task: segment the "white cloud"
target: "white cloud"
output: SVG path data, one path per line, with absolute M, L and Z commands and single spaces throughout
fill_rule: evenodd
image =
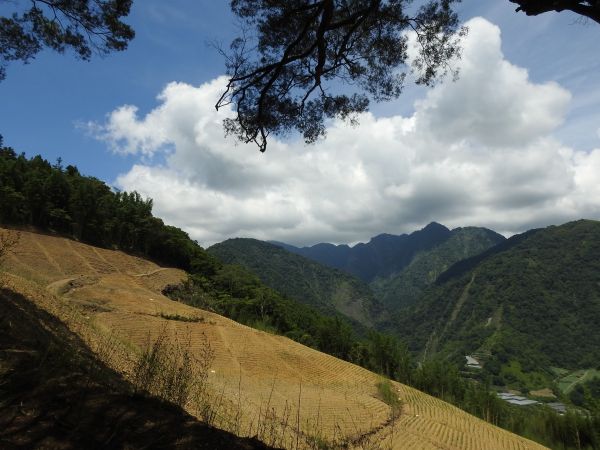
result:
M 474 19 L 467 24 L 470 30 L 462 55 L 460 80 L 437 86 L 415 105 L 414 115 L 379 118 L 364 113 L 356 129 L 336 121 L 329 125 L 327 139 L 309 147 L 299 142 L 272 141 L 265 155 L 252 146 L 238 145 L 223 136 L 222 119 L 232 112 L 213 108 L 226 80 L 222 77 L 197 87 L 182 83 L 171 83 L 159 94 L 159 106 L 141 118 L 134 106 L 124 106 L 112 112 L 98 134 L 120 153 L 138 153 L 147 157 L 162 151 L 167 155 L 164 165 L 138 164 L 117 179 L 119 186 L 154 198 L 155 214 L 186 230 L 205 245 L 234 236 L 249 236 L 298 243 L 331 242 L 354 242 L 382 232 L 401 233 L 435 220 L 450 226 L 479 225 L 510 233 L 574 218 L 600 216 L 600 192 L 596 174 L 600 172 L 600 149 L 587 153 L 566 148 L 551 135 L 563 121 L 571 95 L 555 83 L 535 84 L 528 79 L 527 71 L 512 64 L 502 57 L 500 29 L 483 19 Z

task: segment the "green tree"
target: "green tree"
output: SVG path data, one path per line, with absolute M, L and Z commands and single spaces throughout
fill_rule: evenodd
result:
M 322 325 L 319 329 L 317 340 L 319 347 L 322 351 L 342 359 L 349 360 L 352 352 L 353 338 L 353 332 L 351 326 L 336 316 L 332 318 L 328 317 L 323 320 Z
M 374 370 L 390 378 L 406 383 L 410 382 L 412 368 L 410 356 L 405 345 L 392 336 L 375 332 L 371 332 L 368 337 L 368 352 L 370 357 L 369 366 Z
M 7 63 L 18 60 L 28 63 L 45 47 L 63 53 L 67 50 L 72 50 L 81 60 L 89 60 L 94 52 L 102 55 L 114 51 L 124 51 L 134 36 L 134 30 L 120 19 L 129 14 L 133 0 L 32 0 L 28 1 L 18 0 L 11 2 L 0 0 L 0 4 L 14 4 L 14 11 L 12 15 L 0 18 L 0 80 L 5 79 Z
M 430 85 L 448 71 L 457 73 L 448 63 L 460 53 L 459 40 L 466 30 L 458 26 L 458 17 L 452 6 L 461 0 L 426 0 L 416 9 L 411 0 L 230 0 L 232 11 L 245 26 L 242 35 L 233 41 L 229 51 L 224 51 L 229 83 L 215 107 L 234 105 L 236 118 L 224 120 L 225 131 L 246 143 L 254 142 L 264 153 L 269 135 L 283 135 L 294 130 L 302 134 L 308 144 L 325 135 L 324 119 L 334 117 L 355 121 L 357 113 L 367 111 L 370 100 L 380 101 L 394 99 L 402 92 L 410 63 L 407 32 L 413 32 L 416 37 L 418 57 L 412 62 L 416 68 L 416 83 Z M 515 11 L 534 16 L 548 12 L 570 11 L 600 23 L 600 0 L 508 0 L 518 5 Z M 351 85 L 349 91 L 342 84 Z
M 152 214 L 153 200 L 143 197 L 135 191 L 131 193 L 114 191 L 103 182 L 93 177 L 82 176 L 76 167 L 68 165 L 64 169 L 60 159 L 53 166 L 39 155 L 29 159 L 8 147 L 0 147 L 0 224 L 27 225 L 73 237 L 91 244 L 113 248 L 144 255 L 160 263 L 177 267 L 207 276 L 213 276 L 219 267 L 215 260 L 183 231 L 175 227 L 166 225 Z
M 269 134 L 284 134 L 292 130 L 299 131 L 307 142 L 313 142 L 325 134 L 324 119 L 330 117 L 354 120 L 356 114 L 367 110 L 370 99 L 377 101 L 396 99 L 403 90 L 409 62 L 409 39 L 406 32 L 414 32 L 417 41 L 418 55 L 414 63 L 418 69 L 417 83 L 431 85 L 440 75 L 453 70 L 448 63 L 459 53 L 459 37 L 465 30 L 457 35 L 458 18 L 452 7 L 457 0 L 428 0 L 419 8 L 411 9 L 410 0 L 296 0 L 290 1 L 256 0 L 231 0 L 231 10 L 252 32 L 234 40 L 227 58 L 228 86 L 215 107 L 233 104 L 237 114 L 236 118 L 225 121 L 225 130 L 243 141 L 256 143 L 261 151 L 265 151 Z M 361 92 L 348 95 L 334 88 L 336 79 L 351 84 Z M 249 35 L 256 35 L 256 42 L 250 42 Z

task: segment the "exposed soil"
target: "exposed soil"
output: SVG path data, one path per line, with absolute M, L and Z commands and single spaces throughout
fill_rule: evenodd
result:
M 121 376 L 98 361 L 82 341 L 55 318 L 20 295 L 3 288 L 0 292 L 0 449 L 37 448 L 75 449 L 116 448 L 267 449 L 265 445 L 253 439 L 243 439 L 226 432 L 206 426 L 179 408 L 168 403 L 133 392 L 133 388 Z
M 186 274 L 179 270 L 161 268 L 152 262 L 116 251 L 96 248 L 62 238 L 22 231 L 20 240 L 5 259 L 3 269 L 12 292 L 4 291 L 0 304 L 0 448 L 265 448 L 255 441 L 240 439 L 200 423 L 179 408 L 132 393 L 132 388 L 119 373 L 128 373 L 130 352 L 142 349 L 164 332 L 172 342 L 185 344 L 192 355 L 201 355 L 208 345 L 215 354 L 209 369 L 208 386 L 214 408 L 222 417 L 238 419 L 237 427 L 226 423 L 222 427 L 252 436 L 258 433 L 267 444 L 297 448 L 298 437 L 313 437 L 313 445 L 322 441 L 356 443 L 364 448 L 483 450 L 488 449 L 521 450 L 543 448 L 535 443 L 495 427 L 448 404 L 399 383 L 392 383 L 403 407 L 399 418 L 390 422 L 390 407 L 376 396 L 379 376 L 362 368 L 314 350 L 286 338 L 257 331 L 218 315 L 170 300 L 160 293 L 165 287 L 185 280 Z M 110 360 L 100 356 L 117 374 L 95 359 L 81 339 L 97 352 L 97 342 L 113 337 L 122 344 Z M 283 424 L 287 439 L 277 439 L 276 427 Z M 64 321 L 76 334 L 69 332 L 54 316 Z M 203 320 L 191 321 L 182 319 L 202 316 Z M 256 431 L 260 422 L 262 433 Z

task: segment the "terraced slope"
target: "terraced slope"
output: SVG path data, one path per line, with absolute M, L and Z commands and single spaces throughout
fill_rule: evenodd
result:
M 401 416 L 391 421 L 391 408 L 377 397 L 378 376 L 364 369 L 303 346 L 286 338 L 263 333 L 214 314 L 171 301 L 160 293 L 163 286 L 181 281 L 186 275 L 181 271 L 161 268 L 150 262 L 114 251 L 96 248 L 56 237 L 23 232 L 18 243 L 3 263 L 3 284 L 14 291 L 21 293 L 40 307 L 60 317 L 112 366 L 127 374 L 132 370 L 133 355 L 163 332 L 173 341 L 188 343 L 195 354 L 200 355 L 209 344 L 215 355 L 210 368 L 208 382 L 215 404 L 222 405 L 220 413 L 234 419 L 234 427 L 242 434 L 255 434 L 258 426 L 268 424 L 289 434 L 284 442 L 287 447 L 303 446 L 312 440 L 347 441 L 351 446 L 372 444 L 374 448 L 447 449 L 537 449 L 541 446 L 488 424 L 445 403 L 403 385 L 393 384 L 402 402 Z M 102 342 L 116 342 L 110 353 Z
M 89 348 L 58 319 L 39 308 L 25 297 L 0 288 L 0 406 L 0 449 L 122 449 L 157 448 L 205 450 L 223 449 L 272 450 L 256 439 L 241 438 L 203 423 L 176 406 L 152 397 L 133 394 L 134 388 L 117 372 L 109 368 L 90 352 Z

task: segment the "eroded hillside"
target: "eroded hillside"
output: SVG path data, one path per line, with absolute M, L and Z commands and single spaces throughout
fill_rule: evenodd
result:
M 367 370 L 311 349 L 286 338 L 255 330 L 215 314 L 172 301 L 160 293 L 166 285 L 180 282 L 187 276 L 180 270 L 161 268 L 151 262 L 115 251 L 96 248 L 58 237 L 23 232 L 3 263 L 3 283 L 8 289 L 21 294 L 39 307 L 61 319 L 111 366 L 127 376 L 134 370 L 137 355 L 160 335 L 186 346 L 200 359 L 208 347 L 215 353 L 208 371 L 208 394 L 219 425 L 245 435 L 258 435 L 264 440 L 281 435 L 280 442 L 289 447 L 314 445 L 318 442 L 344 442 L 351 446 L 371 444 L 376 448 L 469 449 L 529 449 L 542 448 L 537 444 L 493 426 L 441 401 L 398 383 L 392 385 L 401 402 L 401 413 L 395 421 L 390 406 L 379 398 L 377 387 L 380 378 Z M 199 413 L 191 400 L 186 406 L 191 413 Z

